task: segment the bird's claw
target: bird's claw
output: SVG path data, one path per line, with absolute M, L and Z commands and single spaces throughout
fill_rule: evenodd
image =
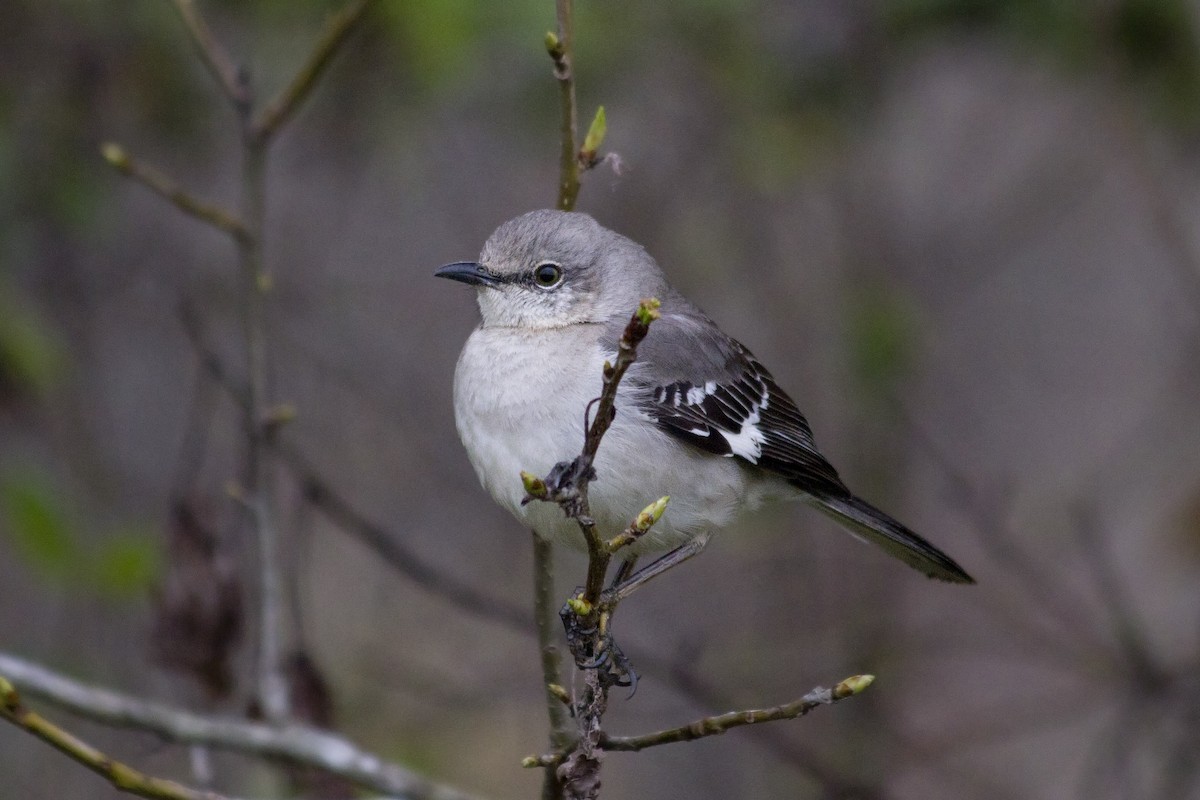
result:
M 636 691 L 638 676 L 628 658 L 614 640 L 608 625 L 609 611 L 601 609 L 589 615 L 581 615 L 567 602 L 560 610 L 560 617 L 563 622 L 569 649 L 578 670 L 595 670 L 602 685 L 606 687 L 618 686 L 631 687 L 630 698 Z

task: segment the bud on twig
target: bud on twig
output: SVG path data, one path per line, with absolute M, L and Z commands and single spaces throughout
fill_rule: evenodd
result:
M 565 602 L 577 616 L 584 617 L 591 615 L 594 609 L 593 605 L 581 597 L 572 597 Z
M 121 171 L 128 171 L 130 168 L 129 158 L 121 146 L 113 142 L 106 142 L 101 145 L 100 150 L 102 157 L 112 166 Z
M 532 500 L 545 500 L 548 495 L 548 489 L 544 481 L 536 475 L 526 471 L 521 471 L 520 476 L 527 496 L 522 502 L 523 505 Z
M 580 165 L 585 168 L 590 168 L 597 163 L 597 154 L 606 134 L 606 116 L 604 106 L 599 106 L 586 135 L 579 153 Z
M 840 682 L 833 690 L 833 699 L 838 700 L 858 694 L 868 688 L 875 681 L 875 676 L 867 674 L 868 675 L 859 675 L 850 677 Z

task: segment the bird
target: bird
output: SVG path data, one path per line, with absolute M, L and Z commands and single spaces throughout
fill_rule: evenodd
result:
M 618 342 L 631 315 L 643 298 L 658 298 L 661 310 L 617 390 L 615 417 L 594 459 L 595 478 L 589 487 L 590 511 L 599 531 L 621 532 L 655 497 L 671 498 L 663 517 L 622 553 L 629 565 L 644 553 L 668 553 L 636 574 L 639 583 L 702 551 L 713 534 L 765 501 L 798 500 L 826 514 L 845 529 L 933 579 L 964 585 L 975 580 L 946 553 L 851 491 L 817 446 L 808 421 L 760 360 L 669 284 L 656 260 L 637 242 L 604 227 L 585 213 L 544 209 L 528 212 L 500 225 L 484 244 L 477 260 L 445 264 L 434 275 L 475 287 L 481 320 L 462 348 L 454 373 L 453 398 L 456 428 L 480 482 L 494 500 L 545 541 L 586 549 L 581 528 L 554 503 L 526 503 L 522 471 L 542 475 L 581 451 L 587 407 L 600 393 L 604 363 L 614 361 Z

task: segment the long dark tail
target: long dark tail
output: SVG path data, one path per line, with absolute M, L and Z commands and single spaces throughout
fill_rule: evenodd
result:
M 813 504 L 851 532 L 877 545 L 891 555 L 932 578 L 954 583 L 974 584 L 974 580 L 953 559 L 893 518 L 857 497 L 813 497 Z

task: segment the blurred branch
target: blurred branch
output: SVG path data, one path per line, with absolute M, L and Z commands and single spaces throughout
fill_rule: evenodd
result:
M 1099 597 L 1110 617 L 1118 650 L 1131 674 L 1132 684 L 1137 690 L 1153 694 L 1167 684 L 1168 679 L 1143 634 L 1148 628 L 1138 616 L 1109 552 L 1107 537 L 1101 530 L 1102 524 L 1091 508 L 1083 507 L 1077 509 L 1075 527 L 1080 551 Z
M 949 486 L 950 495 L 972 519 L 979 534 L 979 540 L 991 558 L 1006 566 L 1008 575 L 1022 586 L 1024 594 L 1038 601 L 1040 614 L 1038 620 L 1055 619 L 1064 631 L 1070 632 L 1071 637 L 1058 637 L 1051 644 L 1066 647 L 1083 645 L 1089 649 L 1080 656 L 1086 660 L 1099 655 L 1109 655 L 1111 650 L 1099 635 L 1083 602 L 1062 583 L 1061 576 L 1053 574 L 1048 575 L 1037 558 L 1026 551 L 1018 539 L 1000 520 L 1002 516 L 937 443 L 925 425 L 903 403 L 896 400 L 894 404 L 898 415 L 908 429 L 910 437 L 927 455 L 941 471 Z M 1023 615 L 1017 618 L 1026 626 L 1031 620 Z
M 285 89 L 269 102 L 252 127 L 252 135 L 259 140 L 268 140 L 288 121 L 294 112 L 310 93 L 313 87 L 333 57 L 358 24 L 372 0 L 354 0 L 330 18 L 327 22 L 321 37 L 302 66 Z
M 294 764 L 315 767 L 350 780 L 369 790 L 416 800 L 472 800 L 473 796 L 453 788 L 427 780 L 402 767 L 360 749 L 345 738 L 303 725 L 274 726 L 205 716 L 77 682 L 39 665 L 0 652 L 0 672 L 27 694 L 34 695 L 81 716 L 106 725 L 148 731 L 172 742 L 210 745 L 217 748 L 282 760 Z M 218 797 L 213 795 L 193 795 L 189 797 Z
M 529 631 L 529 614 L 526 609 L 499 597 L 485 594 L 453 573 L 431 564 L 403 544 L 403 537 L 372 521 L 329 481 L 317 469 L 297 448 L 276 437 L 270 443 L 278 459 L 295 476 L 305 500 L 324 513 L 337 527 L 355 537 L 373 551 L 384 562 L 431 595 L 444 599 L 468 614 L 527 635 Z M 212 381 L 227 393 L 244 411 L 247 406 L 247 388 L 231 376 L 219 355 L 208 344 L 201 319 L 191 304 L 183 302 L 179 312 L 182 327 L 202 367 Z
M 570 735 L 568 724 L 567 709 L 562 697 L 561 659 L 554 641 L 557 601 L 554 589 L 552 553 L 552 545 L 533 532 L 532 536 L 534 552 L 534 611 L 550 729 L 550 743 L 552 748 L 565 747 Z
M 147 776 L 123 763 L 111 758 L 67 731 L 24 707 L 15 688 L 4 676 L 0 674 L 0 717 L 35 736 L 109 781 L 117 790 L 142 797 L 157 800 L 228 800 L 222 796 L 212 792 L 195 790 L 172 781 Z
M 106 161 L 121 173 L 132 178 L 170 202 L 182 211 L 215 227 L 240 241 L 248 236 L 246 229 L 235 215 L 215 205 L 203 202 L 181 188 L 163 173 L 132 158 L 119 145 L 110 142 L 101 145 L 101 152 Z
M 281 460 L 299 479 L 305 499 L 323 512 L 339 527 L 370 547 L 383 561 L 404 575 L 430 594 L 441 597 L 473 616 L 499 623 L 513 630 L 528 634 L 529 614 L 527 610 L 504 599 L 482 593 L 453 573 L 429 564 L 403 544 L 401 538 L 369 520 L 317 473 L 295 449 L 279 442 L 275 447 Z
M 817 707 L 834 703 L 859 694 L 873 683 L 874 675 L 857 675 L 844 680 L 831 689 L 817 687 L 800 699 L 790 703 L 766 709 L 751 709 L 730 712 L 697 720 L 687 725 L 638 736 L 624 737 L 602 736 L 601 745 L 607 751 L 638 751 L 655 746 L 692 740 L 722 734 L 733 728 L 761 723 L 798 718 L 807 714 Z
M 251 99 L 242 71 L 236 67 L 232 59 L 215 38 L 207 24 L 196 10 L 192 0 L 174 0 L 175 5 L 185 24 L 201 59 L 229 100 L 238 108 L 244 108 L 250 105 Z

